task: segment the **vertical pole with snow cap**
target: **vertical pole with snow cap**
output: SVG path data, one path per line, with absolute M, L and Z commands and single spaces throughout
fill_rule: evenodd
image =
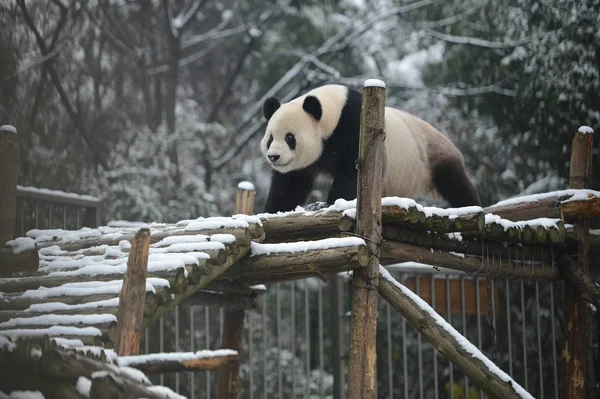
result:
M 16 213 L 16 199 L 19 169 L 19 141 L 16 128 L 10 125 L 0 126 L 0 247 L 3 247 L 6 242 L 13 239 L 15 227 Z
M 237 360 L 232 362 L 218 370 L 217 375 L 217 399 L 235 399 L 238 397 L 239 377 L 239 371 L 242 354 L 243 344 L 243 336 L 245 312 L 243 308 L 226 308 L 224 312 L 223 328 L 221 340 L 221 348 L 235 350 L 238 354 Z M 254 212 L 255 192 L 254 187 L 251 182 L 240 182 L 237 187 L 234 214 L 241 214 L 252 215 Z
M 367 399 L 375 397 L 376 342 L 379 276 L 379 250 L 382 226 L 381 215 L 381 200 L 382 196 L 385 113 L 386 92 L 384 82 L 376 79 L 367 79 L 364 85 L 361 112 L 357 191 L 357 211 L 356 234 L 365 238 L 371 257 L 367 268 L 358 268 L 353 271 L 350 343 L 350 355 L 347 399 Z
M 562 387 L 563 391 L 562 398 L 567 399 L 584 398 L 588 396 L 589 386 L 587 386 L 588 358 L 588 344 L 590 315 L 589 305 L 581 296 L 574 286 L 566 282 L 565 287 L 565 338 L 562 356 Z M 593 140 L 593 129 L 583 125 L 578 130 L 572 142 L 572 149 L 570 163 L 570 188 L 575 189 L 591 188 L 592 174 Z M 590 218 L 576 221 L 574 229 L 575 235 L 578 239 L 577 246 L 569 253 L 578 263 L 583 273 L 588 274 L 590 270 L 589 237 Z

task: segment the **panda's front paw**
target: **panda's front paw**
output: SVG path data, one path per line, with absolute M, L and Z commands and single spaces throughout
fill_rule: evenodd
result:
M 325 202 L 319 201 L 320 202 L 315 202 L 307 205 L 305 208 L 305 210 L 310 211 L 317 211 L 321 209 L 326 208 L 330 205 L 329 204 Z

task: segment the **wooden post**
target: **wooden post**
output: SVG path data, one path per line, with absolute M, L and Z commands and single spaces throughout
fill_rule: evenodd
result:
M 236 399 L 238 395 L 239 379 L 239 369 L 242 356 L 245 310 L 242 308 L 226 308 L 224 312 L 223 331 L 221 341 L 221 348 L 235 350 L 238 354 L 237 358 L 221 368 L 217 372 L 217 399 Z M 252 215 L 254 211 L 255 192 L 254 187 L 250 182 L 240 182 L 236 192 L 236 198 L 234 212 L 236 214 L 241 214 Z
M 133 240 L 129 255 L 127 269 L 124 278 L 124 282 L 119 297 L 119 305 L 117 317 L 117 338 L 115 343 L 118 356 L 123 356 L 138 355 L 143 328 L 142 327 L 146 293 L 146 279 L 150 240 L 150 230 L 147 228 L 142 228 L 136 234 Z
M 0 127 L 0 247 L 3 247 L 6 242 L 14 238 L 14 234 L 16 214 L 17 210 L 16 197 L 19 169 L 19 141 L 16 129 L 10 125 L 4 125 Z
M 562 379 L 563 399 L 585 398 L 587 389 L 587 364 L 590 314 L 588 304 L 574 285 L 567 281 L 565 285 L 565 301 L 566 305 L 565 322 L 565 341 L 562 356 Z M 570 163 L 570 187 L 574 189 L 582 189 L 591 187 L 592 172 L 593 130 L 587 127 L 581 127 L 575 135 L 572 144 L 572 149 Z M 574 228 L 576 235 L 579 239 L 575 253 L 571 256 L 576 260 L 583 273 L 588 273 L 590 268 L 589 237 L 590 219 L 586 218 L 578 221 Z
M 358 166 L 357 199 L 357 214 L 356 233 L 365 239 L 371 258 L 367 267 L 353 270 L 350 345 L 350 355 L 347 398 L 352 399 L 366 399 L 375 398 L 376 336 L 379 276 L 379 252 L 382 226 L 381 215 L 383 148 L 385 120 L 385 84 L 378 80 L 370 79 L 365 82 L 362 101 Z

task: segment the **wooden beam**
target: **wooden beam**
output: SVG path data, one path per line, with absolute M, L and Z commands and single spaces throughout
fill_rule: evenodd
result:
M 4 125 L 0 127 L 0 247 L 4 246 L 6 242 L 14 238 L 14 234 L 16 215 L 16 198 L 19 168 L 19 140 L 16 129 L 12 126 L 8 125 Z M 6 266 L 0 263 L 0 269 Z
M 379 276 L 379 253 L 382 225 L 381 199 L 382 195 L 385 124 L 385 103 L 386 99 L 385 86 L 383 82 L 371 79 L 366 81 L 363 90 L 360 127 L 357 192 L 357 235 L 365 238 L 370 255 L 370 260 L 366 268 L 355 269 L 353 273 L 350 338 L 350 354 L 347 397 L 351 399 L 371 399 L 375 397 L 376 337 Z
M 513 382 L 509 382 L 506 375 L 498 375 L 502 371 L 492 372 L 492 362 L 485 358 L 473 345 L 471 348 L 465 347 L 466 339 L 448 324 L 431 308 L 416 295 L 400 286 L 382 266 L 379 284 L 379 292 L 384 299 L 416 328 L 421 335 L 426 339 L 443 355 L 454 365 L 458 367 L 491 398 L 500 399 L 523 398 L 524 390 Z
M 582 399 L 586 397 L 587 389 L 588 344 L 590 316 L 588 303 L 583 298 L 575 285 L 565 283 L 565 338 L 562 356 L 562 399 Z M 582 189 L 591 187 L 592 173 L 593 141 L 593 129 L 581 127 L 573 138 L 570 165 L 570 187 L 574 189 Z M 576 235 L 579 239 L 575 252 L 570 254 L 577 259 L 582 273 L 587 274 L 590 269 L 589 239 L 590 219 L 583 219 L 574 228 Z
M 502 257 L 497 253 L 489 252 L 489 262 L 479 256 L 472 256 L 448 252 L 447 250 L 436 250 L 423 246 L 391 241 L 386 241 L 382 244 L 380 257 L 385 264 L 412 261 L 482 275 L 490 275 L 500 278 L 518 278 L 555 280 L 560 278 L 559 269 L 551 264 L 551 253 L 548 252 L 547 257 L 542 264 L 541 259 L 536 259 L 537 262 L 523 266 L 522 258 L 513 259 Z
M 123 284 L 119 298 L 119 309 L 117 319 L 118 323 L 117 328 L 117 336 L 115 345 L 118 356 L 134 355 L 138 355 L 143 328 L 142 326 L 144 311 L 144 304 L 146 293 L 146 279 L 150 239 L 150 230 L 147 228 L 143 228 L 138 231 L 133 240 Z
M 239 381 L 239 370 L 243 347 L 243 336 L 245 312 L 243 307 L 238 308 L 229 308 L 225 309 L 224 314 L 223 331 L 221 339 L 221 349 L 231 349 L 237 351 L 238 356 L 217 372 L 217 399 L 236 399 L 238 395 Z M 238 214 L 243 214 L 252 215 L 254 212 L 254 207 L 255 193 L 254 188 L 249 182 L 239 183 L 236 193 L 236 198 L 234 212 Z

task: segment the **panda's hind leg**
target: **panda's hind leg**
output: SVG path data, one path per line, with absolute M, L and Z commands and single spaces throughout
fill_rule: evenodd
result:
M 476 190 L 466 173 L 464 165 L 460 159 L 450 158 L 450 159 L 438 161 L 434 166 L 432 172 L 432 180 L 436 190 L 441 196 L 449 202 L 450 206 L 454 208 L 468 206 L 481 206 L 480 198 Z

